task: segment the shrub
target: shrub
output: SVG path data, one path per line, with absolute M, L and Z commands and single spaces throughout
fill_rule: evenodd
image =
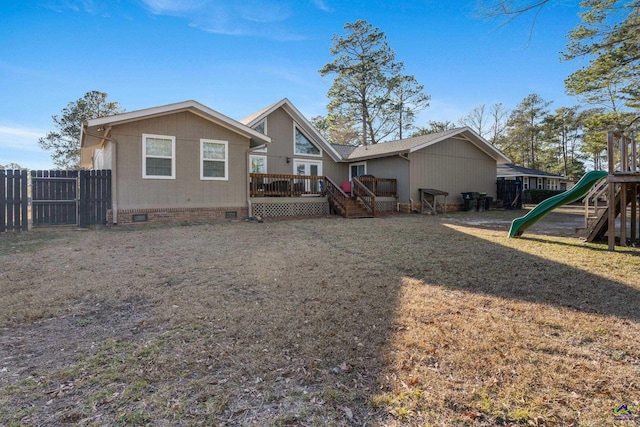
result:
M 535 189 L 528 189 L 530 190 L 525 190 L 524 195 L 524 199 L 525 203 L 537 204 L 549 198 L 558 194 L 562 193 L 564 191 L 557 190 Z

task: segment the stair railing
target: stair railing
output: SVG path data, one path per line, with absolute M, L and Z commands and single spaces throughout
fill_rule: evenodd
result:
M 598 209 L 600 208 L 599 204 L 603 199 L 608 206 L 608 192 L 607 193 L 608 184 L 607 180 L 601 180 L 598 184 L 592 187 L 592 188 L 583 199 L 583 203 L 585 206 L 585 228 L 589 228 L 589 220 L 594 218 L 589 215 L 592 207 L 596 219 L 598 216 Z M 607 206 L 603 206 L 601 207 L 606 208 Z M 590 203 L 593 202 L 593 205 Z
M 326 193 L 329 197 L 329 201 L 335 205 L 340 211 L 341 209 L 345 218 L 348 214 L 348 204 L 349 196 L 337 185 L 328 177 L 325 176 L 326 188 Z
M 352 178 L 353 185 L 352 188 L 352 194 L 362 201 L 366 209 L 370 212 L 373 217 L 375 217 L 375 209 L 376 211 L 375 202 L 375 194 L 370 190 L 356 177 Z

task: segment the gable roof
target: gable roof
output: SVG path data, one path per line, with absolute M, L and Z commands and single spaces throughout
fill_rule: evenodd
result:
M 103 136 L 98 134 L 99 129 L 107 129 L 111 126 L 156 117 L 187 111 L 248 138 L 257 145 L 267 144 L 272 141 L 269 137 L 258 132 L 243 124 L 220 113 L 193 100 L 190 100 L 181 102 L 128 112 L 111 116 L 87 120 L 83 123 L 81 131 L 81 163 L 86 164 L 91 159 L 86 157 L 90 153 L 86 149 L 98 145 L 103 139 L 108 139 L 108 132 Z
M 564 180 L 569 180 L 565 176 L 544 171 L 522 167 L 511 164 L 499 164 L 497 167 L 497 177 L 514 177 L 518 176 L 539 177 L 543 177 L 556 178 Z
M 468 127 L 463 127 L 432 134 L 422 135 L 416 137 L 364 146 L 357 147 L 347 157 L 348 161 L 363 160 L 411 153 L 443 141 L 449 138 L 463 139 L 471 143 L 491 157 L 496 160 L 498 164 L 509 163 L 512 161 L 487 141 Z
M 311 122 L 309 122 L 306 118 L 287 98 L 283 98 L 283 99 L 252 114 L 240 120 L 240 122 L 250 127 L 252 127 L 256 125 L 269 115 L 278 109 L 281 108 L 291 116 L 293 120 L 317 141 L 333 160 L 337 162 L 342 160 L 343 158 L 340 154 L 332 145 L 328 143 Z

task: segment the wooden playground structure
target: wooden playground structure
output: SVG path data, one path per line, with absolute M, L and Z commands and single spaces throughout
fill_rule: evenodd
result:
M 598 185 L 594 186 L 590 193 L 584 198 L 585 210 L 585 225 L 588 242 L 604 239 L 607 234 L 608 247 L 610 251 L 615 251 L 616 242 L 620 246 L 626 246 L 640 242 L 638 208 L 640 193 L 640 170 L 638 144 L 635 134 L 622 131 L 610 131 L 607 137 L 608 177 Z

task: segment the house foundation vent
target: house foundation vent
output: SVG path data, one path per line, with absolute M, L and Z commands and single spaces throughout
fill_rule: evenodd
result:
M 148 220 L 148 214 L 144 213 L 142 214 L 133 214 L 132 217 L 132 222 L 147 222 Z

